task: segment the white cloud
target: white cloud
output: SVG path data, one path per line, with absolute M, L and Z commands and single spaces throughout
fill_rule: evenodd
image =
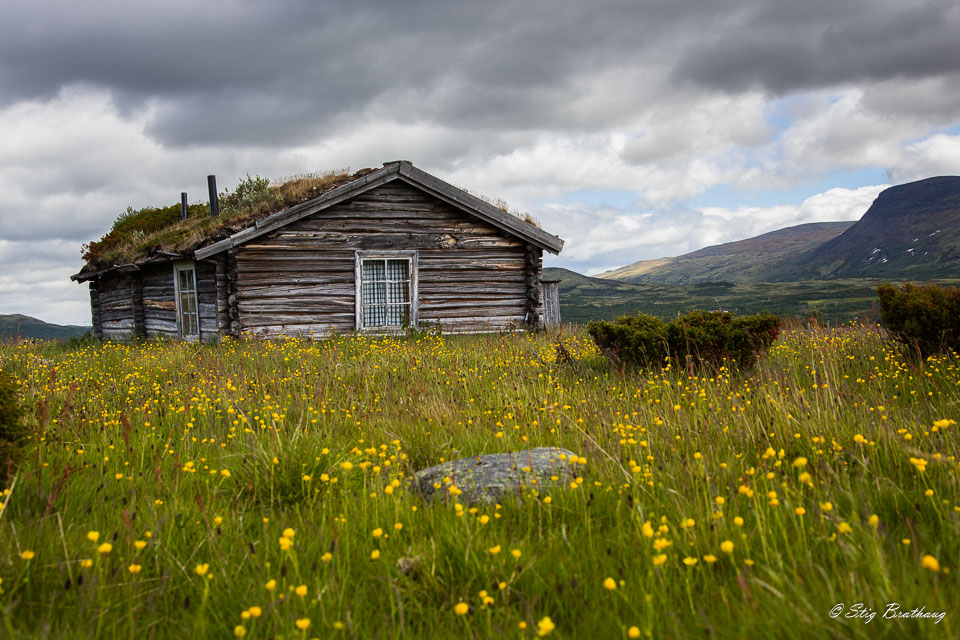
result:
M 672 213 L 632 212 L 603 208 L 593 208 L 585 202 L 551 207 L 553 218 L 563 219 L 575 241 L 569 243 L 560 257 L 547 260 L 548 266 L 569 266 L 594 274 L 639 260 L 680 255 L 703 247 L 740 240 L 785 227 L 815 222 L 858 220 L 881 191 L 889 186 L 885 184 L 852 189 L 836 188 L 808 197 L 800 205 L 779 205 L 767 207 L 702 207 L 692 210 L 682 210 Z
M 896 166 L 891 169 L 891 175 L 898 182 L 905 182 L 937 175 L 960 175 L 960 135 L 953 135 L 939 134 L 907 145 L 900 161 Z

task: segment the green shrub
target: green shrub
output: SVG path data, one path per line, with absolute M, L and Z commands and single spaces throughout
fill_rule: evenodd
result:
M 6 487 L 9 480 L 21 460 L 23 446 L 28 434 L 23 420 L 25 413 L 19 399 L 15 382 L 8 374 L 0 371 L 0 488 Z
M 752 367 L 760 354 L 764 353 L 779 335 L 782 322 L 780 318 L 766 313 L 737 317 L 725 312 L 693 311 L 668 323 L 650 315 L 622 316 L 614 322 L 590 322 L 587 329 L 602 352 L 616 363 L 637 366 L 660 365 L 669 357 L 684 364 L 689 360 L 698 365 L 706 365 L 714 368 L 723 364 L 734 365 L 742 369 Z
M 940 287 L 933 285 L 918 287 L 906 282 L 900 288 L 885 282 L 878 287 L 880 324 L 897 340 L 909 346 L 924 356 L 947 350 L 960 351 L 960 291 L 955 287 Z
M 241 179 L 236 188 L 232 193 L 225 191 L 220 197 L 220 205 L 224 212 L 255 208 L 262 204 L 270 205 L 275 198 L 275 194 L 270 189 L 270 179 L 259 176 L 251 177 L 248 173 L 246 179 Z

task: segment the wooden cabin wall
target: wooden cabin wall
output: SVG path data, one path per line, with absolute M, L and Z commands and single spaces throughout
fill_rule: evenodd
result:
M 143 281 L 143 299 L 144 321 L 146 337 L 150 339 L 161 338 L 174 339 L 178 337 L 174 281 L 172 264 L 168 263 L 140 267 Z
M 418 250 L 419 326 L 440 325 L 446 333 L 526 329 L 531 292 L 526 276 L 537 274 L 533 289 L 539 291 L 539 249 L 532 258 L 525 243 L 401 181 L 396 180 L 244 244 L 235 250 L 236 303 L 241 329 L 262 335 L 325 334 L 352 331 L 355 327 L 354 250 Z M 535 309 L 542 309 L 542 295 L 532 302 Z
M 145 334 L 147 338 L 158 338 L 177 339 L 178 333 L 173 262 L 141 266 L 143 311 Z M 217 318 L 217 288 L 215 263 L 212 259 L 195 263 L 195 273 L 197 282 L 200 331 L 201 340 L 209 341 L 219 339 L 220 333 Z
M 96 339 L 103 339 L 102 330 L 102 324 L 99 293 L 99 280 L 94 279 L 89 282 L 89 287 L 91 303 L 92 325 L 92 336 Z
M 545 328 L 555 328 L 561 326 L 561 320 L 559 302 L 559 293 L 557 281 L 542 282 L 543 299 L 544 307 L 543 323 Z
M 217 313 L 218 297 L 216 266 L 215 261 L 213 259 L 195 262 L 195 272 L 197 284 L 200 335 L 201 341 L 211 341 L 216 340 L 220 337 Z
M 112 273 L 103 275 L 99 280 L 98 293 L 98 301 L 100 321 L 100 337 L 105 340 L 125 340 L 130 338 L 135 334 L 134 290 L 134 278 L 128 273 Z

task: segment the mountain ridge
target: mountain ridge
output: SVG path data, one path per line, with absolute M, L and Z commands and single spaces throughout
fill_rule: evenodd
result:
M 883 279 L 936 279 L 960 277 L 960 176 L 938 176 L 890 187 L 881 192 L 858 221 L 796 225 L 734 242 L 710 246 L 680 256 L 641 261 L 602 273 L 598 277 L 634 283 L 692 284 L 703 282 L 790 282 L 856 278 Z
M 855 221 L 807 223 L 776 230 L 742 240 L 710 246 L 679 256 L 641 261 L 599 274 L 595 277 L 639 283 L 691 284 L 701 282 L 743 282 L 762 281 L 762 274 L 788 269 L 791 263 L 806 252 L 841 234 L 853 225 Z M 744 261 L 744 256 L 749 257 L 749 262 Z
M 80 337 L 91 332 L 91 327 L 75 325 L 59 325 L 43 321 L 33 317 L 21 314 L 0 314 L 0 339 L 14 339 L 18 338 L 35 339 L 52 339 L 65 340 L 74 337 Z

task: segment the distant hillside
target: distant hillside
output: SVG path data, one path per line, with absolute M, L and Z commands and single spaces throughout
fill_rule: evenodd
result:
M 641 261 L 603 274 L 599 277 L 635 283 L 692 284 L 706 282 L 791 282 L 827 279 L 916 280 L 955 279 L 960 277 L 960 176 L 940 176 L 888 188 L 880 194 L 858 222 L 813 223 L 786 228 L 744 240 L 705 248 L 682 256 Z
M 35 318 L 19 314 L 0 315 L 0 339 L 23 338 L 48 339 L 68 339 L 74 337 L 79 337 L 90 332 L 92 327 L 87 327 L 71 325 L 58 325 L 45 322 Z
M 960 276 L 960 176 L 941 176 L 892 187 L 882 191 L 861 219 L 837 237 L 802 255 L 794 267 L 781 274 L 780 279 L 805 279 L 861 277 L 917 280 Z
M 686 284 L 629 283 L 609 279 L 588 277 L 565 269 L 544 268 L 544 278 L 558 279 L 562 322 L 580 324 L 593 320 L 609 320 L 619 316 L 641 312 L 668 319 L 694 309 L 716 310 L 721 309 L 739 314 L 752 314 L 766 311 L 783 317 L 804 320 L 814 315 L 824 322 L 838 323 L 851 321 L 865 315 L 875 321 L 876 282 L 864 279 L 775 283 L 763 282 L 738 284 L 717 282 Z
M 778 230 L 748 239 L 708 247 L 677 257 L 640 261 L 615 270 L 602 273 L 597 277 L 637 283 L 690 284 L 708 282 L 753 282 L 779 279 L 782 273 L 794 267 L 798 258 L 826 242 L 834 239 L 855 223 L 851 221 L 804 224 Z

